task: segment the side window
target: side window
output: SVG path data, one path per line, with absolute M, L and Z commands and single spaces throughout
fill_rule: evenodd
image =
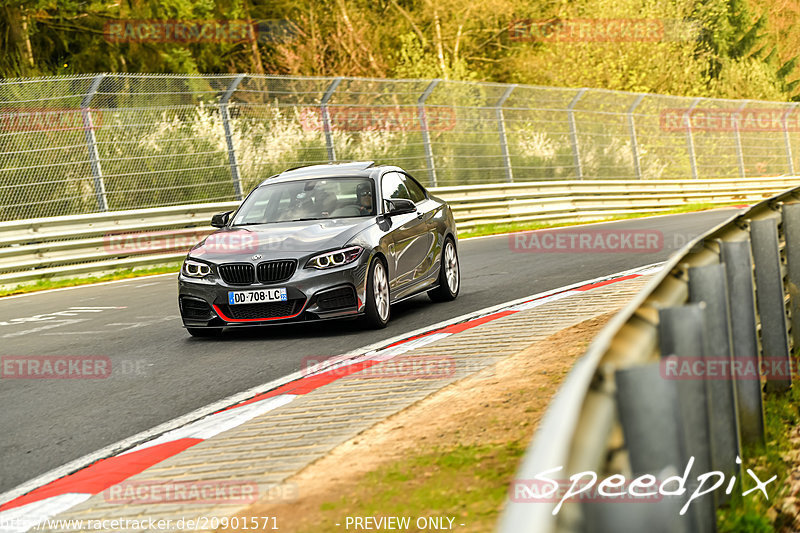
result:
M 410 195 L 410 199 L 416 204 L 425 200 L 426 196 L 424 189 L 414 179 L 407 175 L 402 175 L 404 183 Z
M 389 172 L 382 177 L 381 184 L 381 190 L 383 199 L 407 199 L 412 200 L 408 190 L 403 182 L 403 178 L 398 172 Z

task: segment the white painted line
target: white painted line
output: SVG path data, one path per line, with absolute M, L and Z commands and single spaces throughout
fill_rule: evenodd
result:
M 562 293 L 552 295 L 548 297 L 535 300 L 511 307 L 509 310 L 520 311 L 532 309 L 541 305 L 562 299 L 579 293 L 582 291 L 574 291 L 570 290 Z
M 58 288 L 35 291 L 27 293 L 0 297 L 0 302 L 3 302 L 12 299 L 27 297 L 43 294 L 50 294 L 57 292 L 94 287 L 116 284 L 141 282 L 143 278 L 157 278 L 170 276 L 175 277 L 176 281 L 178 272 L 177 269 L 175 272 L 143 276 L 132 278 L 102 282 L 84 284 L 75 286 Z
M 93 495 L 82 493 L 68 493 L 34 502 L 12 509 L 0 512 L 0 533 L 23 533 L 49 519 L 89 499 Z
M 225 431 L 229 430 L 262 414 L 266 413 L 289 403 L 296 398 L 296 395 L 288 394 L 282 394 L 263 401 L 255 402 L 242 407 L 213 414 L 207 417 L 187 425 L 168 432 L 155 439 L 146 442 L 119 455 L 131 453 L 167 442 L 188 438 L 205 440 Z

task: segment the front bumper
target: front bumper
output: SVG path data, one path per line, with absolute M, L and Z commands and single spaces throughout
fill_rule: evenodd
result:
M 369 260 L 368 253 L 352 264 L 328 270 L 321 270 L 298 268 L 292 277 L 287 281 L 275 284 L 230 285 L 215 275 L 201 281 L 179 274 L 179 305 L 184 327 L 237 327 L 297 322 L 354 316 L 361 314 L 364 310 L 366 283 Z M 287 288 L 287 301 L 252 304 L 228 305 L 228 291 L 243 291 L 270 288 Z

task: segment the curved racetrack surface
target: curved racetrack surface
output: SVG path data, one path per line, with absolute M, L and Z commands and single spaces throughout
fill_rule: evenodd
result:
M 180 325 L 177 308 L 177 282 L 172 275 L 0 299 L 0 356 L 108 356 L 113 372 L 105 379 L 26 379 L 0 378 L 0 456 L 3 460 L 0 478 L 0 493 L 84 455 L 223 398 L 300 370 L 306 357 L 319 359 L 339 354 L 457 316 L 528 295 L 663 260 L 693 237 L 735 214 L 734 209 L 633 220 L 575 228 L 612 231 L 655 230 L 664 234 L 657 250 L 644 253 L 522 253 L 512 251 L 508 235 L 461 241 L 459 248 L 462 270 L 462 293 L 454 303 L 433 304 L 423 295 L 394 306 L 388 329 L 368 332 L 354 322 L 329 322 L 238 331 L 213 340 L 191 338 Z

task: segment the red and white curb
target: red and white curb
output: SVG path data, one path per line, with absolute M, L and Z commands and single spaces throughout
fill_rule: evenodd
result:
M 311 371 L 301 371 L 226 399 L 66 465 L 0 496 L 0 533 L 22 533 L 147 469 L 201 442 L 293 401 L 296 397 L 379 363 L 450 336 L 515 313 L 610 284 L 657 272 L 663 263 L 657 263 L 562 287 L 481 310 L 415 331 L 326 360 Z

